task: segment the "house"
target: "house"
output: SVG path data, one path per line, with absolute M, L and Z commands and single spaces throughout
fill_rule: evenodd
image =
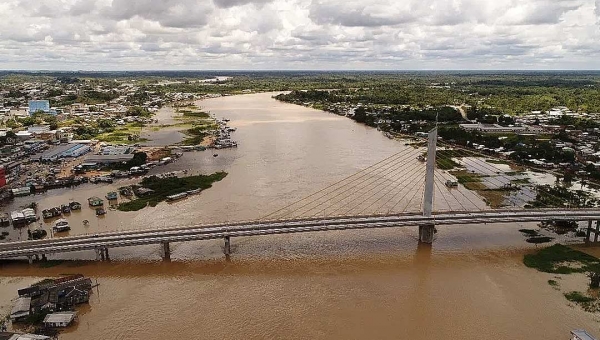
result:
M 77 312 L 73 311 L 66 312 L 58 312 L 46 315 L 43 322 L 45 327 L 54 328 L 66 327 L 76 320 L 77 316 Z
M 88 302 L 92 288 L 92 280 L 81 275 L 73 275 L 53 280 L 47 280 L 43 282 L 18 291 L 20 298 L 28 298 L 30 301 L 29 309 L 33 314 L 45 311 L 67 310 L 72 308 L 76 305 Z

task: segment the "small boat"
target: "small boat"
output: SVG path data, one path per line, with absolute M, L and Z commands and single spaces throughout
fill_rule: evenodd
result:
M 107 200 L 117 200 L 118 196 L 117 192 L 111 191 L 113 192 L 108 192 L 106 196 L 105 196 Z
M 54 232 L 62 232 L 70 230 L 70 227 L 68 221 L 64 219 L 58 219 L 60 220 L 56 221 L 53 227 Z
M 15 226 L 22 226 L 26 224 L 28 222 L 27 221 L 24 214 L 22 212 L 18 211 L 12 211 L 10 214 L 10 219 L 14 227 Z
M 37 214 L 36 214 L 34 209 L 32 208 L 27 208 L 22 210 L 22 214 L 23 214 L 27 223 L 31 223 L 37 221 L 38 219 Z
M 219 155 L 215 153 L 214 155 L 213 153 L 213 157 L 217 157 Z
M 119 189 L 119 192 L 122 196 L 129 197 L 133 196 L 133 190 L 129 187 L 126 187 Z
M 55 216 L 53 214 L 49 209 L 45 209 L 43 210 L 42 211 L 42 215 L 44 219 L 49 219 Z
M 62 211 L 60 207 L 56 207 L 48 209 L 52 214 L 52 217 L 57 217 L 62 215 Z
M 100 198 L 95 196 L 93 197 L 88 198 L 88 204 L 92 207 L 104 206 L 103 205 L 103 200 Z
M 29 231 L 28 229 L 29 239 L 36 240 L 41 239 L 47 236 L 47 231 L 43 229 L 36 229 L 32 231 Z
M 96 209 L 96 213 L 95 211 L 96 216 L 101 216 L 106 214 L 106 210 L 102 209 L 104 208 L 102 208 Z
M 70 209 L 73 210 L 80 210 L 81 208 L 81 204 L 78 202 L 70 202 L 69 205 Z
M 70 213 L 71 211 L 70 205 L 66 204 L 65 204 L 61 205 L 62 214 L 63 213 Z
M 201 189 L 196 189 L 187 191 L 186 192 L 187 195 L 192 195 L 200 193 L 203 190 Z
M 178 194 L 167 196 L 167 201 L 173 201 L 185 198 L 188 195 L 187 192 L 183 192 Z

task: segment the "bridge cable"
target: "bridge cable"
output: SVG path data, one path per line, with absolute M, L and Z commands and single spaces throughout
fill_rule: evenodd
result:
M 340 196 L 349 191 L 357 188 L 357 186 L 348 188 L 342 192 L 337 194 L 333 197 L 329 198 L 328 205 L 317 214 L 321 212 L 325 212 L 329 207 L 332 207 L 341 202 L 347 199 L 360 192 L 366 188 L 368 190 L 365 192 L 369 192 L 373 190 L 368 187 L 375 183 L 386 180 L 386 176 L 392 173 L 403 170 L 406 164 L 402 163 L 411 157 L 414 157 L 414 154 L 407 156 L 405 157 L 393 166 L 387 169 L 386 173 L 376 173 L 380 178 L 370 178 L 370 182 L 362 188 L 352 192 L 348 195 L 344 196 L 336 201 L 332 202 L 332 200 Z M 334 211 L 340 210 L 339 208 Z M 311 210 L 311 209 L 306 212 Z
M 400 152 L 364 169 L 341 180 L 318 191 L 310 195 L 277 210 L 260 219 L 263 220 L 275 215 L 290 208 L 316 196 L 318 196 L 317 198 L 298 208 L 290 212 L 286 212 L 284 216 L 303 208 L 331 194 L 326 191 L 336 188 L 331 193 L 336 191 L 375 172 L 380 170 L 390 163 L 401 157 L 405 156 L 406 153 L 412 151 L 409 147 Z M 336 187 L 338 184 L 351 180 L 340 187 Z M 368 178 L 358 183 L 362 183 L 370 178 Z

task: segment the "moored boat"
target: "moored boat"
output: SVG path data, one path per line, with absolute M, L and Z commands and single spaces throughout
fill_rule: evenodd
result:
M 199 193 L 203 190 L 201 189 L 196 189 L 192 190 L 186 191 L 186 194 L 189 195 L 194 195 Z
M 124 188 L 120 188 L 119 191 L 122 196 L 129 197 L 133 196 L 133 190 L 129 187 L 122 187 Z
M 62 214 L 63 213 L 70 213 L 71 211 L 70 205 L 66 204 L 65 204 L 61 205 Z
M 81 204 L 78 202 L 73 202 L 69 203 L 69 206 L 71 210 L 80 210 L 81 208 Z
M 37 221 L 37 219 L 38 219 L 34 209 L 32 208 L 25 208 L 27 209 L 23 209 L 22 212 L 27 223 L 31 223 Z
M 68 221 L 65 219 L 58 219 L 60 220 L 56 221 L 53 227 L 54 232 L 60 232 L 69 231 L 70 229 L 70 227 Z
M 100 198 L 95 196 L 93 197 L 88 198 L 88 204 L 92 207 L 96 207 L 104 205 L 103 204 L 103 200 Z
M 47 231 L 43 229 L 36 229 L 32 231 L 29 231 L 28 229 L 29 239 L 36 240 L 41 239 L 47 236 Z
M 96 213 L 95 211 L 96 216 L 101 216 L 106 214 L 106 210 L 102 208 L 96 209 Z
M 49 209 L 45 209 L 43 210 L 42 211 L 42 217 L 45 219 L 49 219 L 55 216 L 53 214 Z
M 171 201 L 170 202 L 185 198 L 188 194 L 187 192 L 183 192 L 178 194 L 167 196 L 167 201 Z
M 106 196 L 105 196 L 107 200 L 117 200 L 118 197 L 117 192 L 111 191 L 113 192 L 108 192 Z

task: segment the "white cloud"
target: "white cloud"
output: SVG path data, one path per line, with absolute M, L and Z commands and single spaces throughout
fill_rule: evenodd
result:
M 370 69 L 505 68 L 565 69 L 578 68 L 597 69 L 600 35 L 600 0 L 250 0 L 5 0 L 0 3 L 0 67 L 23 69 L 289 69 L 331 69 L 366 68 Z

